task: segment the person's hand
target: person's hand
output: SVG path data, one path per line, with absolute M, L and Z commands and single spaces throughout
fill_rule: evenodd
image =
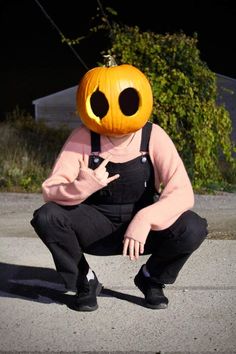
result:
M 80 159 L 79 160 L 80 165 L 80 169 L 85 171 L 89 173 L 95 177 L 99 182 L 105 185 L 106 185 L 115 180 L 119 178 L 120 176 L 119 174 L 109 177 L 109 174 L 107 170 L 106 171 L 106 166 L 110 160 L 110 158 L 108 157 L 102 161 L 102 163 L 95 169 L 94 170 L 89 168 L 88 166 L 89 162 L 89 158 L 88 155 L 84 155 L 84 157 Z
M 144 244 L 138 241 L 131 238 L 126 237 L 124 240 L 123 251 L 123 256 L 129 255 L 130 260 L 138 260 L 140 254 L 143 254 L 144 250 Z

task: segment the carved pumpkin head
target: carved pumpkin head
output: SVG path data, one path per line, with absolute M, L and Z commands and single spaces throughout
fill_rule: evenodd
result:
M 116 65 L 108 67 L 96 67 L 88 71 L 82 78 L 79 84 L 77 92 L 77 110 L 80 117 L 84 124 L 91 130 L 100 134 L 109 135 L 121 135 L 131 133 L 136 131 L 143 127 L 148 120 L 152 112 L 153 102 L 152 90 L 149 82 L 145 75 L 138 69 L 132 65 L 125 64 L 121 65 Z

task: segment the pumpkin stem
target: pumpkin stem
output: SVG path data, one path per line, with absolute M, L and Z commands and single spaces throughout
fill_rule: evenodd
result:
M 104 59 L 105 67 L 112 67 L 117 66 L 117 64 L 113 56 L 112 56 L 108 54 L 109 55 L 103 55 Z

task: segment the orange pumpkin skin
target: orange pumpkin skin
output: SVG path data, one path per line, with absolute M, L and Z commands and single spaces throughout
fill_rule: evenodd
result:
M 133 66 L 128 64 L 123 64 L 118 66 L 106 67 L 97 67 L 90 70 L 83 76 L 79 84 L 76 97 L 77 111 L 84 125 L 91 130 L 97 133 L 107 135 L 119 135 L 128 134 L 136 131 L 143 127 L 150 117 L 153 106 L 153 99 L 152 90 L 149 82 L 145 75 L 140 70 Z

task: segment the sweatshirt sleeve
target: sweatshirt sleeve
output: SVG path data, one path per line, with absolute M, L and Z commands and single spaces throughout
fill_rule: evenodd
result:
M 73 131 L 67 140 L 57 158 L 50 175 L 43 183 L 42 186 L 43 197 L 45 202 L 52 201 L 62 205 L 74 205 L 79 204 L 89 197 L 91 194 L 104 187 L 104 184 L 97 180 L 93 174 L 92 174 L 90 169 L 80 169 L 79 159 L 83 158 L 86 154 L 89 155 L 90 145 L 89 136 L 87 132 L 84 128 L 78 128 Z
M 156 231 L 165 229 L 172 225 L 183 212 L 192 208 L 194 204 L 194 196 L 192 186 L 183 163 L 171 139 L 163 129 L 157 125 L 153 124 L 153 128 L 151 133 L 149 150 L 154 169 L 156 189 L 158 189 L 161 182 L 164 188 L 158 201 L 149 206 L 142 209 L 136 214 L 129 225 L 125 235 L 125 237 L 129 237 L 143 243 L 145 243 L 147 237 L 150 230 L 156 230 Z

